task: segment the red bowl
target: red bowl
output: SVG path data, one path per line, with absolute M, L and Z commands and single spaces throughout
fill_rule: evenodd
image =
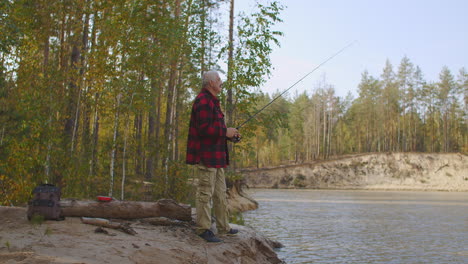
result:
M 99 196 L 97 197 L 98 201 L 109 202 L 112 200 L 112 197 L 103 196 Z

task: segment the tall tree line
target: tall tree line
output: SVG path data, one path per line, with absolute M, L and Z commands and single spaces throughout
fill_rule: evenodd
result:
M 61 186 L 65 195 L 76 197 L 92 197 L 98 194 L 106 194 L 122 199 L 152 199 L 167 197 L 183 200 L 188 192 L 187 178 L 191 175 L 190 170 L 184 163 L 188 122 L 192 100 L 201 88 L 201 73 L 210 69 L 225 71 L 219 64 L 227 63 L 229 50 L 229 89 L 232 93 L 229 103 L 232 115 L 250 111 L 257 97 L 251 91 L 260 85 L 269 72 L 269 56 L 281 33 L 272 31 L 274 24 L 280 22 L 279 15 L 282 8 L 276 1 L 266 5 L 257 5 L 255 13 L 232 16 L 231 21 L 237 25 L 228 40 L 223 30 L 222 11 L 230 8 L 228 1 L 196 0 L 154 1 L 132 0 L 92 0 L 54 1 L 2 0 L 0 6 L 0 188 L 0 204 L 15 204 L 25 202 L 34 186 L 42 182 L 50 182 Z M 249 69 L 254 62 L 259 62 L 256 69 Z M 226 97 L 223 93 L 222 100 L 226 108 Z
M 374 77 L 366 71 L 362 73 L 361 80 L 358 86 L 358 95 L 355 99 L 351 93 L 343 99 L 336 95 L 332 84 L 323 79 L 317 83 L 311 94 L 298 94 L 291 98 L 279 100 L 257 117 L 257 121 L 248 126 L 255 126 L 256 133 L 245 140 L 245 146 L 242 152 L 243 159 L 239 160 L 241 166 L 254 166 L 259 167 L 289 163 L 297 163 L 330 158 L 340 155 L 369 152 L 468 152 L 468 76 L 465 67 L 454 74 L 446 67 L 442 67 L 436 82 L 430 82 L 425 80 L 421 69 L 413 64 L 408 57 L 404 57 L 396 69 L 388 59 L 379 77 Z M 260 108 L 276 96 L 262 95 L 264 99 L 258 104 Z

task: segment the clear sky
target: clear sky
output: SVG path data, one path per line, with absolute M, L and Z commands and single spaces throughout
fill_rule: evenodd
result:
M 312 92 L 317 83 L 325 77 L 327 82 L 335 87 L 336 94 L 343 97 L 350 91 L 356 96 L 362 72 L 368 70 L 371 75 L 378 79 L 388 58 L 396 71 L 401 59 L 406 55 L 412 63 L 420 67 L 426 81 L 436 81 L 443 66 L 447 66 L 456 77 L 461 67 L 468 68 L 468 0 L 312 0 L 279 0 L 286 7 L 281 16 L 284 22 L 275 28 L 284 32 L 284 36 L 280 39 L 281 47 L 275 49 L 272 55 L 274 70 L 271 78 L 261 90 L 270 93 L 277 91 L 283 91 L 330 56 L 351 42 L 357 40 L 355 44 L 327 63 L 292 89 L 292 93 L 306 91 Z M 235 0 L 235 12 L 244 11 L 250 14 L 256 0 Z

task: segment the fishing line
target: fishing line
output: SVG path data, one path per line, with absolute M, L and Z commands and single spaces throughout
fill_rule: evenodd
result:
M 284 91 L 267 104 L 264 106 L 253 115 L 248 118 L 248 119 L 238 126 L 235 128 L 238 129 L 238 130 L 251 120 L 258 114 L 261 112 L 279 98 L 292 88 L 318 69 L 323 65 L 332 59 L 357 42 L 357 40 L 355 40 L 342 48 L 324 61 L 314 68 L 313 70 L 309 72 Z M 233 142 L 237 142 L 239 141 L 235 141 Z M 240 137 L 239 140 L 240 142 Z

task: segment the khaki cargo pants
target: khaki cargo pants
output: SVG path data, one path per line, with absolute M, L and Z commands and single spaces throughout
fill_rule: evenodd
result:
M 210 229 L 211 225 L 211 200 L 213 203 L 214 215 L 216 218 L 216 222 L 218 233 L 225 233 L 229 231 L 230 227 L 228 221 L 228 216 L 226 196 L 226 188 L 225 177 L 223 168 L 209 168 L 201 164 L 197 164 L 195 169 L 198 177 L 198 183 L 196 195 L 197 232 L 200 234 L 205 230 Z

